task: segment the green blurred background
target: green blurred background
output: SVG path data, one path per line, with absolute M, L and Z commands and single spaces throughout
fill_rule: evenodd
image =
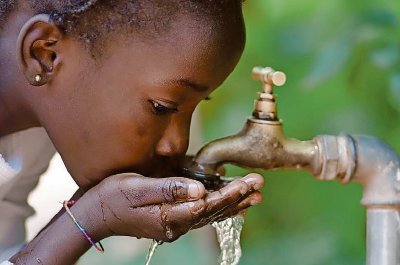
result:
M 211 101 L 202 103 L 201 110 L 205 140 L 208 141 L 237 132 L 251 113 L 256 93 L 261 85 L 250 78 L 252 66 L 271 66 L 286 73 L 289 80 L 284 87 L 276 89 L 280 118 L 284 120 L 284 127 L 288 136 L 306 140 L 318 134 L 337 134 L 341 132 L 376 135 L 400 151 L 400 34 L 399 29 L 400 1 L 396 0 L 324 0 L 247 0 L 245 4 L 244 12 L 247 30 L 247 42 L 245 51 L 239 65 L 222 87 L 213 93 Z M 344 186 L 335 182 L 318 182 L 305 172 L 281 171 L 277 172 L 262 172 L 266 179 L 266 187 L 262 190 L 265 197 L 262 205 L 252 208 L 247 215 L 242 238 L 243 254 L 241 265 L 257 265 L 261 264 L 282 265 L 294 264 L 301 265 L 365 264 L 365 211 L 359 203 L 363 191 L 357 183 Z M 151 264 L 189 264 L 193 265 L 216 264 L 216 252 L 201 249 L 192 232 L 173 243 L 161 245 Z M 229 175 L 244 175 L 246 170 L 230 167 Z M 144 255 L 125 264 L 144 264 Z

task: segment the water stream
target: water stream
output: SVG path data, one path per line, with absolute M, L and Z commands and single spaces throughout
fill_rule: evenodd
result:
M 239 215 L 219 222 L 215 222 L 211 225 L 216 229 L 217 237 L 219 244 L 221 253 L 220 254 L 220 265 L 237 265 L 241 257 L 240 237 L 242 229 L 244 222 L 243 216 Z M 151 244 L 146 257 L 146 261 L 145 265 L 150 265 L 151 260 L 157 248 L 161 243 L 155 240 L 153 240 Z
M 221 251 L 220 256 L 220 265 L 237 265 L 241 257 L 242 252 L 241 251 L 240 240 L 240 236 L 244 222 L 244 217 L 240 215 L 232 217 L 220 222 L 215 222 L 211 225 L 216 229 L 217 237 Z
M 148 253 L 146 257 L 146 261 L 145 265 L 150 265 L 151 260 L 157 248 L 161 243 L 156 240 L 153 240 L 148 251 Z

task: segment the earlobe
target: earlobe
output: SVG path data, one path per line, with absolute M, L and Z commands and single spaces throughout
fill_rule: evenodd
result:
M 61 33 L 57 26 L 51 23 L 49 15 L 40 14 L 33 17 L 26 22 L 20 31 L 17 43 L 17 48 L 18 62 L 23 73 L 29 83 L 34 86 L 42 86 L 49 82 L 53 76 L 57 67 L 60 63 L 60 55 L 57 45 L 61 37 Z

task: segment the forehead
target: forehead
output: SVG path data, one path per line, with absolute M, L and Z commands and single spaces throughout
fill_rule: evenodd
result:
M 151 38 L 141 38 L 141 36 L 116 36 L 113 41 L 110 41 L 107 54 L 103 63 L 109 64 L 113 65 L 113 69 L 120 73 L 141 73 L 142 77 L 148 76 L 154 80 L 161 80 L 176 79 L 191 80 L 200 85 L 214 87 L 218 86 L 227 76 L 233 69 L 240 57 L 244 46 L 244 27 L 241 20 L 232 21 L 228 21 L 220 25 L 210 22 L 201 22 L 194 19 L 190 19 L 184 16 L 179 16 L 168 29 L 157 37 Z

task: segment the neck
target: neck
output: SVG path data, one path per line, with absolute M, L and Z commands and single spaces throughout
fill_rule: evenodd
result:
M 22 103 L 16 94 L 18 94 L 17 89 L 13 88 L 6 88 L 0 85 L 0 137 L 30 128 L 40 126 L 32 112 Z M 0 82 L 2 82 L 2 78 L 0 76 Z M 0 67 L 0 73 L 2 70 Z
M 26 92 L 33 88 L 30 85 L 25 79 L 18 66 L 16 45 L 19 32 L 23 24 L 28 20 L 29 16 L 27 12 L 15 11 L 8 16 L 8 20 L 3 24 L 0 30 L 0 137 L 12 133 L 40 125 L 35 116 L 28 103 Z

